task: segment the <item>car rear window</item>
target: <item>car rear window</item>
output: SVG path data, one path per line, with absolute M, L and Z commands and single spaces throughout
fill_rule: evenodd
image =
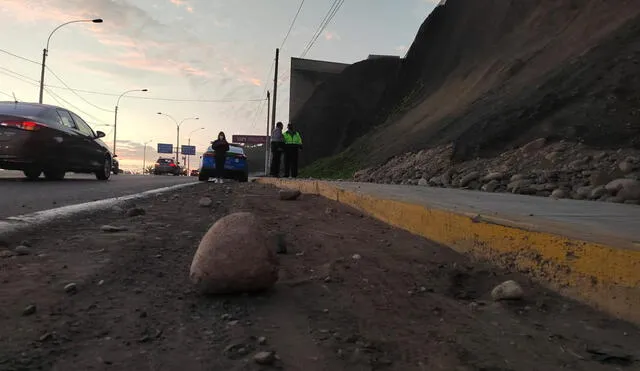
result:
M 158 159 L 158 161 L 157 162 L 161 164 L 168 164 L 173 163 L 173 160 L 171 159 Z

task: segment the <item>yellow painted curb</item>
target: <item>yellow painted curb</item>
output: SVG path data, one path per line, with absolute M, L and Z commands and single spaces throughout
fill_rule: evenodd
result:
M 304 193 L 320 195 L 363 211 L 382 221 L 444 245 L 462 253 L 469 253 L 479 258 L 486 259 L 501 267 L 526 273 L 534 279 L 565 295 L 589 304 L 620 318 L 640 324 L 640 251 L 584 241 L 546 232 L 526 230 L 518 227 L 475 218 L 460 213 L 377 197 L 363 193 L 346 190 L 333 183 L 324 181 L 286 180 L 270 178 L 258 178 L 258 182 L 284 188 L 297 189 Z

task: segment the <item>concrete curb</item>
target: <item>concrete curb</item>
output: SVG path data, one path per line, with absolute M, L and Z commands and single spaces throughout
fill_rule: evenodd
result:
M 61 207 L 13 217 L 9 217 L 4 220 L 0 220 L 0 236 L 19 231 L 25 229 L 40 226 L 51 222 L 57 219 L 69 217 L 79 214 L 89 212 L 93 212 L 110 208 L 125 201 L 138 199 L 183 188 L 202 183 L 200 182 L 194 182 L 155 189 L 135 194 L 72 205 L 65 206 Z
M 535 280 L 562 294 L 586 303 L 620 318 L 636 323 L 640 322 L 640 251 L 622 248 L 614 241 L 607 243 L 585 241 L 544 230 L 544 226 L 540 228 L 526 228 L 518 223 L 473 217 L 464 213 L 378 197 L 362 192 L 347 190 L 332 182 L 309 180 L 289 180 L 269 178 L 258 178 L 257 182 L 276 186 L 280 188 L 297 189 L 304 193 L 320 195 L 353 207 L 387 223 L 442 244 L 462 253 L 468 253 L 478 258 L 488 260 L 501 267 L 525 273 Z

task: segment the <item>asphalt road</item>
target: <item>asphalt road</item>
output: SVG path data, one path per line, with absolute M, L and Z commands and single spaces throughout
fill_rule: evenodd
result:
M 43 210 L 69 205 L 134 194 L 154 189 L 197 181 L 196 177 L 177 176 L 159 176 L 121 175 L 112 176 L 110 181 L 105 182 L 96 180 L 95 176 L 68 173 L 64 181 L 47 181 L 43 179 L 33 182 L 26 180 L 21 172 L 5 171 L 0 171 L 0 219 L 12 216 L 21 215 Z

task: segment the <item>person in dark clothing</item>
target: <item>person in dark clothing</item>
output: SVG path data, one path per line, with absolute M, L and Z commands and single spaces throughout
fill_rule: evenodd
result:
M 226 158 L 226 154 L 229 150 L 229 145 L 226 139 L 225 133 L 221 131 L 218 136 L 218 139 L 212 142 L 212 148 L 215 152 L 216 179 L 215 182 L 219 183 L 223 183 L 224 173 L 224 167 Z
M 277 122 L 276 126 L 271 134 L 271 163 L 270 172 L 271 176 L 275 177 L 279 177 L 280 173 L 280 166 L 282 153 L 284 152 L 284 139 L 282 131 L 283 130 L 283 126 L 282 122 Z
M 285 177 L 289 177 L 290 174 L 295 179 L 298 175 L 298 162 L 299 152 L 302 148 L 302 141 L 301 136 L 299 132 L 295 130 L 294 126 L 290 123 L 287 128 L 287 131 L 283 135 L 285 146 Z

